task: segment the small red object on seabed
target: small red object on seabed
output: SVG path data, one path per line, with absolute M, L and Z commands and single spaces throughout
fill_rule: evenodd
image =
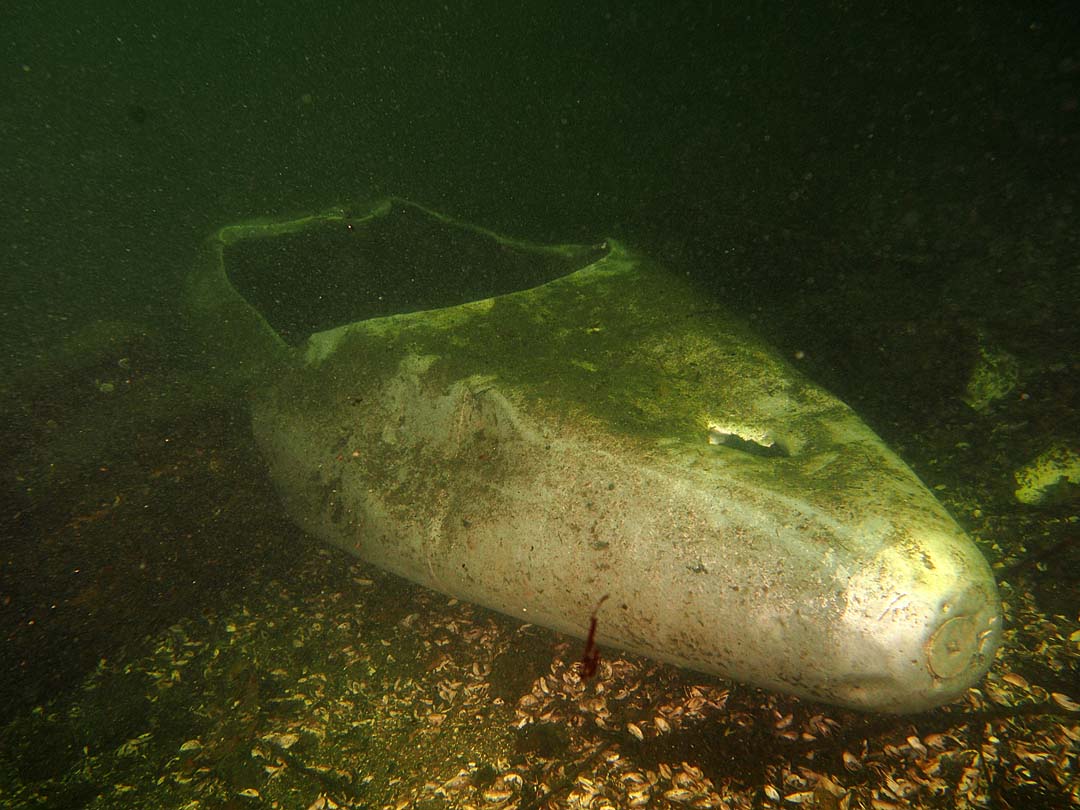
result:
M 597 615 L 599 609 L 610 594 L 604 594 L 597 603 L 590 617 L 590 625 L 582 658 L 580 662 L 579 673 L 582 680 L 588 679 L 596 673 L 600 660 L 600 652 L 595 642 L 595 636 L 598 622 Z

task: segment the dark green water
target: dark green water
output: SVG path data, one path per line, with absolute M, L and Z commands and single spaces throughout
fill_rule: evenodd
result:
M 710 270 L 724 276 L 722 245 L 748 229 L 766 232 L 788 227 L 878 250 L 890 248 L 939 254 L 936 277 L 956 274 L 960 260 L 987 256 L 988 246 L 1005 232 L 1050 246 L 1073 237 L 1080 152 L 1077 148 L 1077 16 L 1070 3 L 949 7 L 928 3 L 869 11 L 845 4 L 729 4 L 707 11 L 694 4 L 469 3 L 444 9 L 426 3 L 274 4 L 242 3 L 169 7 L 51 3 L 19 4 L 2 12 L 8 65 L 2 91 L 5 361 L 17 362 L 81 322 L 111 313 L 168 312 L 177 277 L 187 268 L 192 244 L 215 225 L 257 213 L 296 211 L 385 192 L 399 193 L 522 236 L 569 240 L 615 233 L 647 243 L 710 248 Z M 1001 260 L 988 279 L 1019 272 Z

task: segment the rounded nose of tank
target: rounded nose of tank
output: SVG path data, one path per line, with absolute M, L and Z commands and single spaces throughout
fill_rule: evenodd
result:
M 888 580 L 878 579 L 879 585 L 888 582 L 888 587 L 877 591 L 876 608 L 864 601 L 859 608 L 862 638 L 867 644 L 859 656 L 860 663 L 844 681 L 842 702 L 861 709 L 901 713 L 923 711 L 953 700 L 985 675 L 1001 642 L 1002 626 L 1001 604 L 990 568 L 966 538 L 964 542 L 970 549 L 963 566 L 938 566 L 939 577 L 926 578 L 893 568 Z
M 996 588 L 988 595 L 982 582 L 964 590 L 956 599 L 944 601 L 939 609 L 939 620 L 927 639 L 924 648 L 926 667 L 939 689 L 959 693 L 982 677 L 989 668 L 1001 639 L 1002 618 Z

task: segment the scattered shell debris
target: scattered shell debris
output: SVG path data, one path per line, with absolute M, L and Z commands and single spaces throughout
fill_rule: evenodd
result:
M 0 731 L 0 788 L 6 807 L 33 808 L 66 795 L 87 797 L 89 807 L 229 808 L 444 808 L 503 810 L 661 808 L 824 808 L 828 810 L 959 807 L 982 808 L 1066 807 L 1080 803 L 1080 696 L 1074 688 L 1080 648 L 1077 618 L 1041 614 L 1030 594 L 1003 583 L 1008 628 L 1002 652 L 988 679 L 952 705 L 914 717 L 865 715 L 804 702 L 606 650 L 594 677 L 582 681 L 578 666 L 583 643 L 414 586 L 328 550 L 318 550 L 304 566 L 341 569 L 334 588 L 306 589 L 277 584 L 222 616 L 206 610 L 161 634 L 146 654 L 128 661 L 103 661 L 75 693 L 17 719 Z M 34 772 L 20 764 L 54 757 L 51 745 L 64 748 L 59 762 Z

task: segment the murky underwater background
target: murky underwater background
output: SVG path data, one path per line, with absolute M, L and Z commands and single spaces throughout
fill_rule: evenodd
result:
M 0 12 L 8 59 L 0 96 L 0 256 L 0 538 L 0 807 L 453 807 L 1069 807 L 1080 801 L 1078 486 L 1064 483 L 1036 505 L 1017 501 L 1015 473 L 1054 449 L 1062 472 L 1080 451 L 1080 183 L 1080 17 L 1069 3 L 861 8 L 840 2 L 764 9 L 759 5 L 487 3 L 232 4 L 98 8 L 61 2 L 13 5 Z M 987 681 L 955 704 L 915 717 L 868 716 L 809 703 L 605 650 L 598 677 L 583 684 L 573 671 L 582 643 L 415 587 L 306 538 L 285 516 L 254 447 L 245 408 L 196 353 L 180 311 L 180 288 L 201 240 L 222 224 L 367 200 L 395 193 L 517 237 L 562 242 L 618 237 L 696 280 L 708 296 L 740 313 L 815 380 L 846 400 L 919 473 L 992 561 L 1006 605 L 1006 643 Z

